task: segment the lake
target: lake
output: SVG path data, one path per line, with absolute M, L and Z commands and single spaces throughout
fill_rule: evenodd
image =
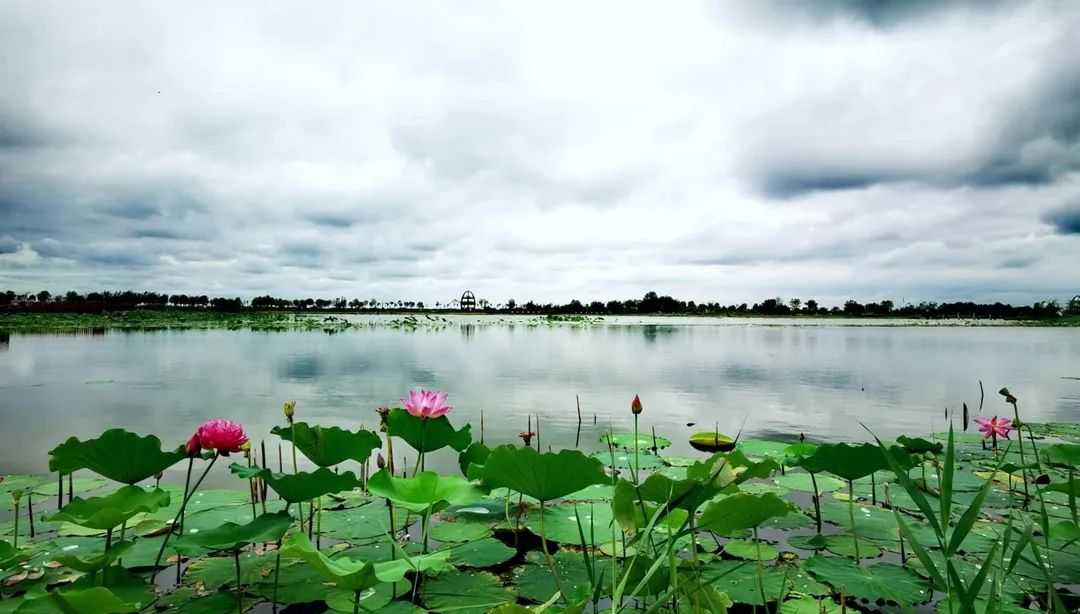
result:
M 133 332 L 107 331 L 94 334 L 13 334 L 0 339 L 0 473 L 46 471 L 47 451 L 71 434 L 89 438 L 114 425 L 160 436 L 169 445 L 181 443 L 202 419 L 221 416 L 241 422 L 256 441 L 264 437 L 276 457 L 276 440 L 267 431 L 282 421 L 281 402 L 295 398 L 299 420 L 350 427 L 375 427 L 377 406 L 396 403 L 412 386 L 448 390 L 456 425 L 470 421 L 478 438 L 480 409 L 484 409 L 486 442 L 516 442 L 530 415 L 539 417 L 541 444 L 599 449 L 598 435 L 607 429 L 633 429 L 629 403 L 636 392 L 645 403 L 642 425 L 674 440 L 673 453 L 687 453 L 686 436 L 695 431 L 712 429 L 758 437 L 791 437 L 803 433 L 815 440 L 867 439 L 861 421 L 884 437 L 944 429 L 944 408 L 959 409 L 965 400 L 975 416 L 980 400 L 979 379 L 985 384 L 985 414 L 1012 414 L 996 390 L 1006 385 L 1019 397 L 1021 414 L 1030 420 L 1059 421 L 1080 419 L 1080 379 L 1080 344 L 1080 329 L 985 326 L 881 326 L 881 321 L 724 319 L 692 318 L 609 318 L 590 326 L 536 324 L 535 319 L 452 316 L 444 327 L 403 330 L 383 325 L 390 319 L 362 318 L 369 326 L 336 333 L 208 330 Z M 583 425 L 579 435 L 575 395 L 580 397 Z

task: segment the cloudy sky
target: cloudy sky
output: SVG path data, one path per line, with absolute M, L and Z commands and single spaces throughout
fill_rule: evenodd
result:
M 686 298 L 738 302 L 780 295 L 836 302 L 848 299 L 1032 301 L 1080 292 L 1080 2 L 762 1 L 750 2 L 415 2 L 275 3 L 53 2 L 4 0 L 0 9 L 0 287 L 18 290 L 130 288 L 250 296 L 261 294 L 445 301 L 468 287 L 493 301 L 633 298 L 650 289 Z

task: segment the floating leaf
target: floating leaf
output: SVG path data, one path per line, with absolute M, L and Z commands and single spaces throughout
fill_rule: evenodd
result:
M 710 529 L 722 535 L 727 535 L 739 530 L 755 528 L 772 518 L 786 515 L 796 509 L 792 504 L 771 493 L 756 495 L 738 493 L 709 504 L 705 509 L 699 521 L 699 526 Z
M 507 603 L 515 602 L 515 596 L 502 585 L 497 576 L 486 572 L 467 571 L 442 574 L 425 582 L 422 587 L 421 592 L 424 604 L 433 610 L 458 614 L 485 614 L 490 610 Z
M 628 470 L 636 467 L 643 470 L 659 468 L 663 466 L 663 462 L 661 458 L 651 453 L 644 450 L 640 450 L 636 458 L 633 451 L 627 451 L 621 449 L 611 452 L 606 450 L 598 451 L 592 454 L 591 457 L 601 462 L 605 466 Z M 614 465 L 611 464 L 614 456 Z
M 376 433 L 362 429 L 355 432 L 332 426 L 310 425 L 304 422 L 297 422 L 289 426 L 275 426 L 270 433 L 277 435 L 284 440 L 293 442 L 306 457 L 319 467 L 330 467 L 350 459 L 363 463 L 370 458 L 372 451 L 380 448 L 382 444 L 381 438 Z
M 776 559 L 779 554 L 778 550 L 773 546 L 764 543 L 746 540 L 733 540 L 725 543 L 723 549 L 726 554 L 739 559 L 769 561 Z
M 547 601 L 558 591 L 550 569 L 539 552 L 529 553 L 528 563 L 515 572 L 514 583 L 521 598 L 540 604 Z M 590 589 L 590 579 L 582 556 L 576 552 L 559 551 L 552 556 L 564 589 L 572 595 L 583 589 Z M 600 593 L 603 597 L 611 594 L 611 574 L 610 569 L 603 577 Z
M 639 451 L 650 450 L 654 452 L 657 450 L 667 448 L 672 444 L 671 440 L 661 436 L 654 436 L 650 433 L 638 433 L 636 436 L 637 446 Z M 631 432 L 621 432 L 615 433 L 605 432 L 600 437 L 600 442 L 629 450 L 633 450 L 635 446 L 635 434 Z
M 486 523 L 459 521 L 454 522 L 444 522 L 433 525 L 430 529 L 430 536 L 434 539 L 443 542 L 465 542 L 482 539 L 488 537 L 492 534 L 491 528 Z
M 275 542 L 282 537 L 293 523 L 293 517 L 288 512 L 264 513 L 245 525 L 239 525 L 228 521 L 214 529 L 186 534 L 173 541 L 177 550 L 186 554 L 198 554 L 203 550 L 239 550 L 243 545 L 271 542 Z
M 236 475 L 244 479 L 261 478 L 280 496 L 289 503 L 294 503 L 311 500 L 326 495 L 357 488 L 362 485 L 353 472 L 336 473 L 326 468 L 321 468 L 313 472 L 302 472 L 295 474 L 283 474 L 273 473 L 268 469 L 260 469 L 233 463 L 229 469 Z
M 689 438 L 689 442 L 692 447 L 700 451 L 713 453 L 730 451 L 735 449 L 736 443 L 733 438 L 725 434 L 712 431 L 694 433 Z
M 162 451 L 160 439 L 152 435 L 142 437 L 123 429 L 109 429 L 96 439 L 81 441 L 74 437 L 50 451 L 49 470 L 70 473 L 82 469 L 88 469 L 107 478 L 126 484 L 134 484 L 162 472 L 186 457 L 182 447 L 169 451 Z
M 68 522 L 92 529 L 107 530 L 119 526 L 139 513 L 151 513 L 169 504 L 170 497 L 168 492 L 161 489 L 145 490 L 137 486 L 129 485 L 121 488 L 110 495 L 85 499 L 77 497 L 47 520 Z
M 777 565 L 768 567 L 762 570 L 763 584 L 759 582 L 756 563 L 747 561 L 720 560 L 710 563 L 705 567 L 704 575 L 710 583 L 723 589 L 734 602 L 762 606 L 761 592 L 763 587 L 768 602 L 776 601 L 780 595 L 795 593 L 818 596 L 828 594 L 829 589 L 809 576 L 802 568 L 794 565 Z
M 563 450 L 558 453 L 539 453 L 531 448 L 503 444 L 492 451 L 485 466 L 484 482 L 490 486 L 506 487 L 533 497 L 541 501 L 547 501 L 568 495 L 592 484 L 601 484 L 609 481 L 600 462 L 575 450 Z
M 125 614 L 139 610 L 138 604 L 125 602 L 107 588 L 101 587 L 93 587 L 84 589 L 66 590 L 54 590 L 38 598 L 24 600 L 17 611 L 21 614 Z
M 482 498 L 482 494 L 466 479 L 456 476 L 442 476 L 432 471 L 423 471 L 411 478 L 394 478 L 384 469 L 374 474 L 368 481 L 368 490 L 375 495 L 386 498 L 414 512 L 420 512 L 430 509 L 437 511 L 447 505 L 471 503 Z
M 367 589 L 381 582 L 397 582 L 402 580 L 409 571 L 423 572 L 430 569 L 444 570 L 449 568 L 448 558 L 450 553 L 444 550 L 431 554 L 376 563 L 360 561 L 342 557 L 331 559 L 316 549 L 307 537 L 301 532 L 288 537 L 282 546 L 282 556 L 302 559 L 329 581 L 334 582 L 337 588 L 354 591 Z
M 506 562 L 516 555 L 517 551 L 507 546 L 503 542 L 491 537 L 474 540 L 450 548 L 451 561 L 459 566 L 478 568 L 490 567 Z
M 908 569 L 889 563 L 881 563 L 871 566 L 861 567 L 856 562 L 843 558 L 826 557 L 818 555 L 808 559 L 805 565 L 808 571 L 822 581 L 830 585 L 837 591 L 847 595 L 875 601 L 881 598 L 904 606 L 910 606 L 927 601 L 931 595 L 928 583 Z
M 387 431 L 389 435 L 399 437 L 404 440 L 417 451 L 424 452 L 432 452 L 448 446 L 459 452 L 466 449 L 472 441 L 471 425 L 467 424 L 459 430 L 454 430 L 446 416 L 432 419 L 419 418 L 412 415 L 402 408 L 394 408 L 387 416 Z
M 778 485 L 782 486 L 791 490 L 795 490 L 807 492 L 813 492 L 815 480 L 819 494 L 838 490 L 846 486 L 844 482 L 836 478 L 829 476 L 816 476 L 811 480 L 811 473 L 790 471 L 783 475 L 773 477 L 773 481 Z
M 71 569 L 85 573 L 95 572 L 109 565 L 114 561 L 124 556 L 126 552 L 134 546 L 134 541 L 121 541 L 113 544 L 110 549 L 106 552 L 103 547 L 99 550 L 90 554 L 75 555 L 63 554 L 57 555 L 54 560 Z
M 803 596 L 796 599 L 787 600 L 782 603 L 780 609 L 780 614 L 840 614 L 842 610 L 840 605 L 834 602 L 828 597 L 817 598 L 810 596 Z
M 558 504 L 545 507 L 543 514 L 545 535 L 547 540 L 576 546 L 580 544 L 582 532 L 588 545 L 594 545 L 611 540 L 613 516 L 611 507 L 606 505 L 595 506 Z M 540 535 L 540 513 L 530 513 L 525 520 L 525 526 L 536 535 Z

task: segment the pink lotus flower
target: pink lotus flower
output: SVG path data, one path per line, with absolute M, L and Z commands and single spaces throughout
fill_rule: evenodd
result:
M 444 415 L 453 408 L 446 404 L 447 392 L 422 390 L 410 390 L 408 398 L 401 398 L 404 407 L 411 415 L 421 418 L 437 418 Z
M 215 450 L 219 453 L 226 455 L 232 452 L 241 452 L 248 439 L 240 425 L 225 419 L 211 419 L 199 426 L 195 435 L 201 448 Z
M 980 417 L 976 417 L 975 420 L 979 425 L 979 429 L 985 438 L 997 437 L 998 436 L 1008 438 L 1009 433 L 1013 429 L 1012 420 L 1005 418 L 1000 418 L 995 416 L 992 418 Z

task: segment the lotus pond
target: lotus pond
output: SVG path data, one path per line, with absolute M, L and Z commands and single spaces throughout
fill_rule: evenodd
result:
M 311 612 L 704 612 L 753 611 L 807 614 L 845 611 L 1068 612 L 1080 607 L 1080 531 L 1077 512 L 1080 424 L 1022 422 L 1017 398 L 1003 388 L 1004 419 L 976 430 L 975 415 L 950 414 L 948 432 L 879 440 L 870 432 L 854 443 L 813 443 L 813 437 L 771 441 L 706 431 L 693 435 L 696 456 L 669 454 L 673 443 L 636 398 L 629 408 L 635 429 L 606 433 L 583 449 L 545 449 L 531 430 L 510 441 L 487 440 L 473 424 L 455 423 L 443 396 L 411 394 L 402 407 L 379 410 L 379 428 L 351 430 L 301 421 L 303 408 L 286 402 L 279 425 L 267 433 L 248 433 L 228 420 L 203 423 L 187 441 L 162 441 L 157 437 L 112 428 L 90 439 L 68 438 L 49 451 L 49 475 L 5 475 L 0 488 L 12 511 L 0 527 L 0 612 L 126 613 Z M 435 453 L 457 456 L 455 470 L 431 471 L 426 456 Z M 185 479 L 160 481 L 177 466 Z

